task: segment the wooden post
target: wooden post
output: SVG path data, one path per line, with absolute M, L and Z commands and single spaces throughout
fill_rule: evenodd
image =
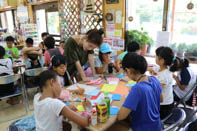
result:
M 171 35 L 170 40 L 171 42 L 173 38 L 174 28 L 174 24 L 175 12 L 175 8 L 176 0 L 173 0 L 172 10 L 171 23 Z

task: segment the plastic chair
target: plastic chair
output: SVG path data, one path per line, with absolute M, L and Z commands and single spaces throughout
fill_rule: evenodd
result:
M 12 120 L 23 116 L 27 114 L 28 110 L 28 109 L 27 105 L 28 107 L 27 101 L 25 95 L 26 97 L 24 86 L 22 86 L 20 90 L 17 86 L 16 89 L 16 91 L 15 92 L 8 95 L 2 95 L 1 94 L 0 99 L 4 99 L 16 96 L 21 95 L 23 96 L 23 100 L 25 108 L 25 113 L 21 115 L 14 118 L 13 118 L 6 120 L 0 121 L 0 123 L 2 122 L 6 122 Z M 21 80 L 21 85 L 23 85 L 22 80 L 21 74 L 13 74 L 15 75 L 11 75 L 1 76 L 0 79 L 0 84 L 8 84 L 16 82 L 20 79 L 21 79 L 20 82 Z M 4 109 L 6 108 L 1 108 Z
M 178 126 L 186 119 L 186 115 L 184 110 L 180 108 L 177 108 L 173 109 L 170 115 L 170 117 L 166 118 L 168 119 L 163 120 L 164 128 L 165 126 L 164 131 L 168 131 L 173 129 Z

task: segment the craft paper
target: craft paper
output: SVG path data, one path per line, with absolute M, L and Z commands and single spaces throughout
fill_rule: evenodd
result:
M 116 89 L 117 85 L 109 84 L 104 84 L 101 90 L 101 91 L 106 92 L 114 92 Z
M 128 84 L 136 84 L 136 82 L 132 80 L 128 81 Z
M 132 84 L 126 84 L 127 87 L 131 87 L 135 85 L 135 83 L 130 83 Z
M 123 86 L 119 85 L 118 86 L 115 91 L 114 93 L 122 95 L 128 95 L 129 91 L 128 87 Z
M 98 80 L 100 79 L 96 80 L 92 80 L 88 82 L 87 82 L 84 84 L 91 85 L 100 85 L 102 82 L 102 80 Z
M 119 79 L 115 77 L 109 77 L 107 78 L 108 84 L 117 85 L 119 83 Z
M 69 102 L 65 102 L 66 105 L 70 105 L 70 103 Z
M 117 38 L 121 38 L 122 34 L 122 30 L 117 30 L 117 28 L 114 32 L 114 37 Z
M 97 87 L 85 85 L 83 84 L 78 84 L 79 87 L 84 89 L 85 90 L 84 94 L 88 95 L 90 93 L 96 89 L 97 89 Z M 74 90 L 78 89 L 76 84 L 73 85 L 68 87 L 67 90 Z
M 97 96 L 99 94 L 100 90 L 96 89 L 89 94 L 91 96 Z
M 104 93 L 101 93 L 97 99 L 93 100 L 91 98 L 90 102 L 91 100 L 91 104 L 98 103 L 100 102 L 103 97 L 104 99 Z M 111 101 L 112 99 L 112 94 L 108 94 L 108 96 L 110 99 Z
M 119 108 L 114 106 L 112 107 L 110 107 L 110 115 L 117 115 L 119 110 Z
M 118 76 L 119 79 L 126 77 L 125 76 L 121 74 L 121 75 Z
M 84 105 L 79 105 L 76 107 L 79 112 L 81 112 L 85 111 L 84 107 L 82 106 Z
M 119 94 L 115 94 L 112 96 L 112 100 L 119 101 L 120 101 L 120 99 L 121 95 Z

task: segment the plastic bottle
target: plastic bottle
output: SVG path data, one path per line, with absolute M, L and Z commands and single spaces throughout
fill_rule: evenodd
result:
M 105 101 L 107 104 L 107 116 L 109 119 L 110 113 L 110 98 L 108 96 L 108 92 L 104 92 L 104 97 Z
M 106 104 L 104 97 L 97 105 L 97 115 L 98 121 L 102 123 L 106 122 L 107 118 L 107 102 Z
M 93 126 L 97 125 L 97 112 L 95 106 L 93 109 L 92 107 L 91 116 L 91 123 Z

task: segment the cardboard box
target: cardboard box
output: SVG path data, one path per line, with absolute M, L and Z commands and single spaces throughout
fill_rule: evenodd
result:
M 7 0 L 8 7 L 9 6 L 13 6 L 11 7 L 17 6 L 17 0 Z

